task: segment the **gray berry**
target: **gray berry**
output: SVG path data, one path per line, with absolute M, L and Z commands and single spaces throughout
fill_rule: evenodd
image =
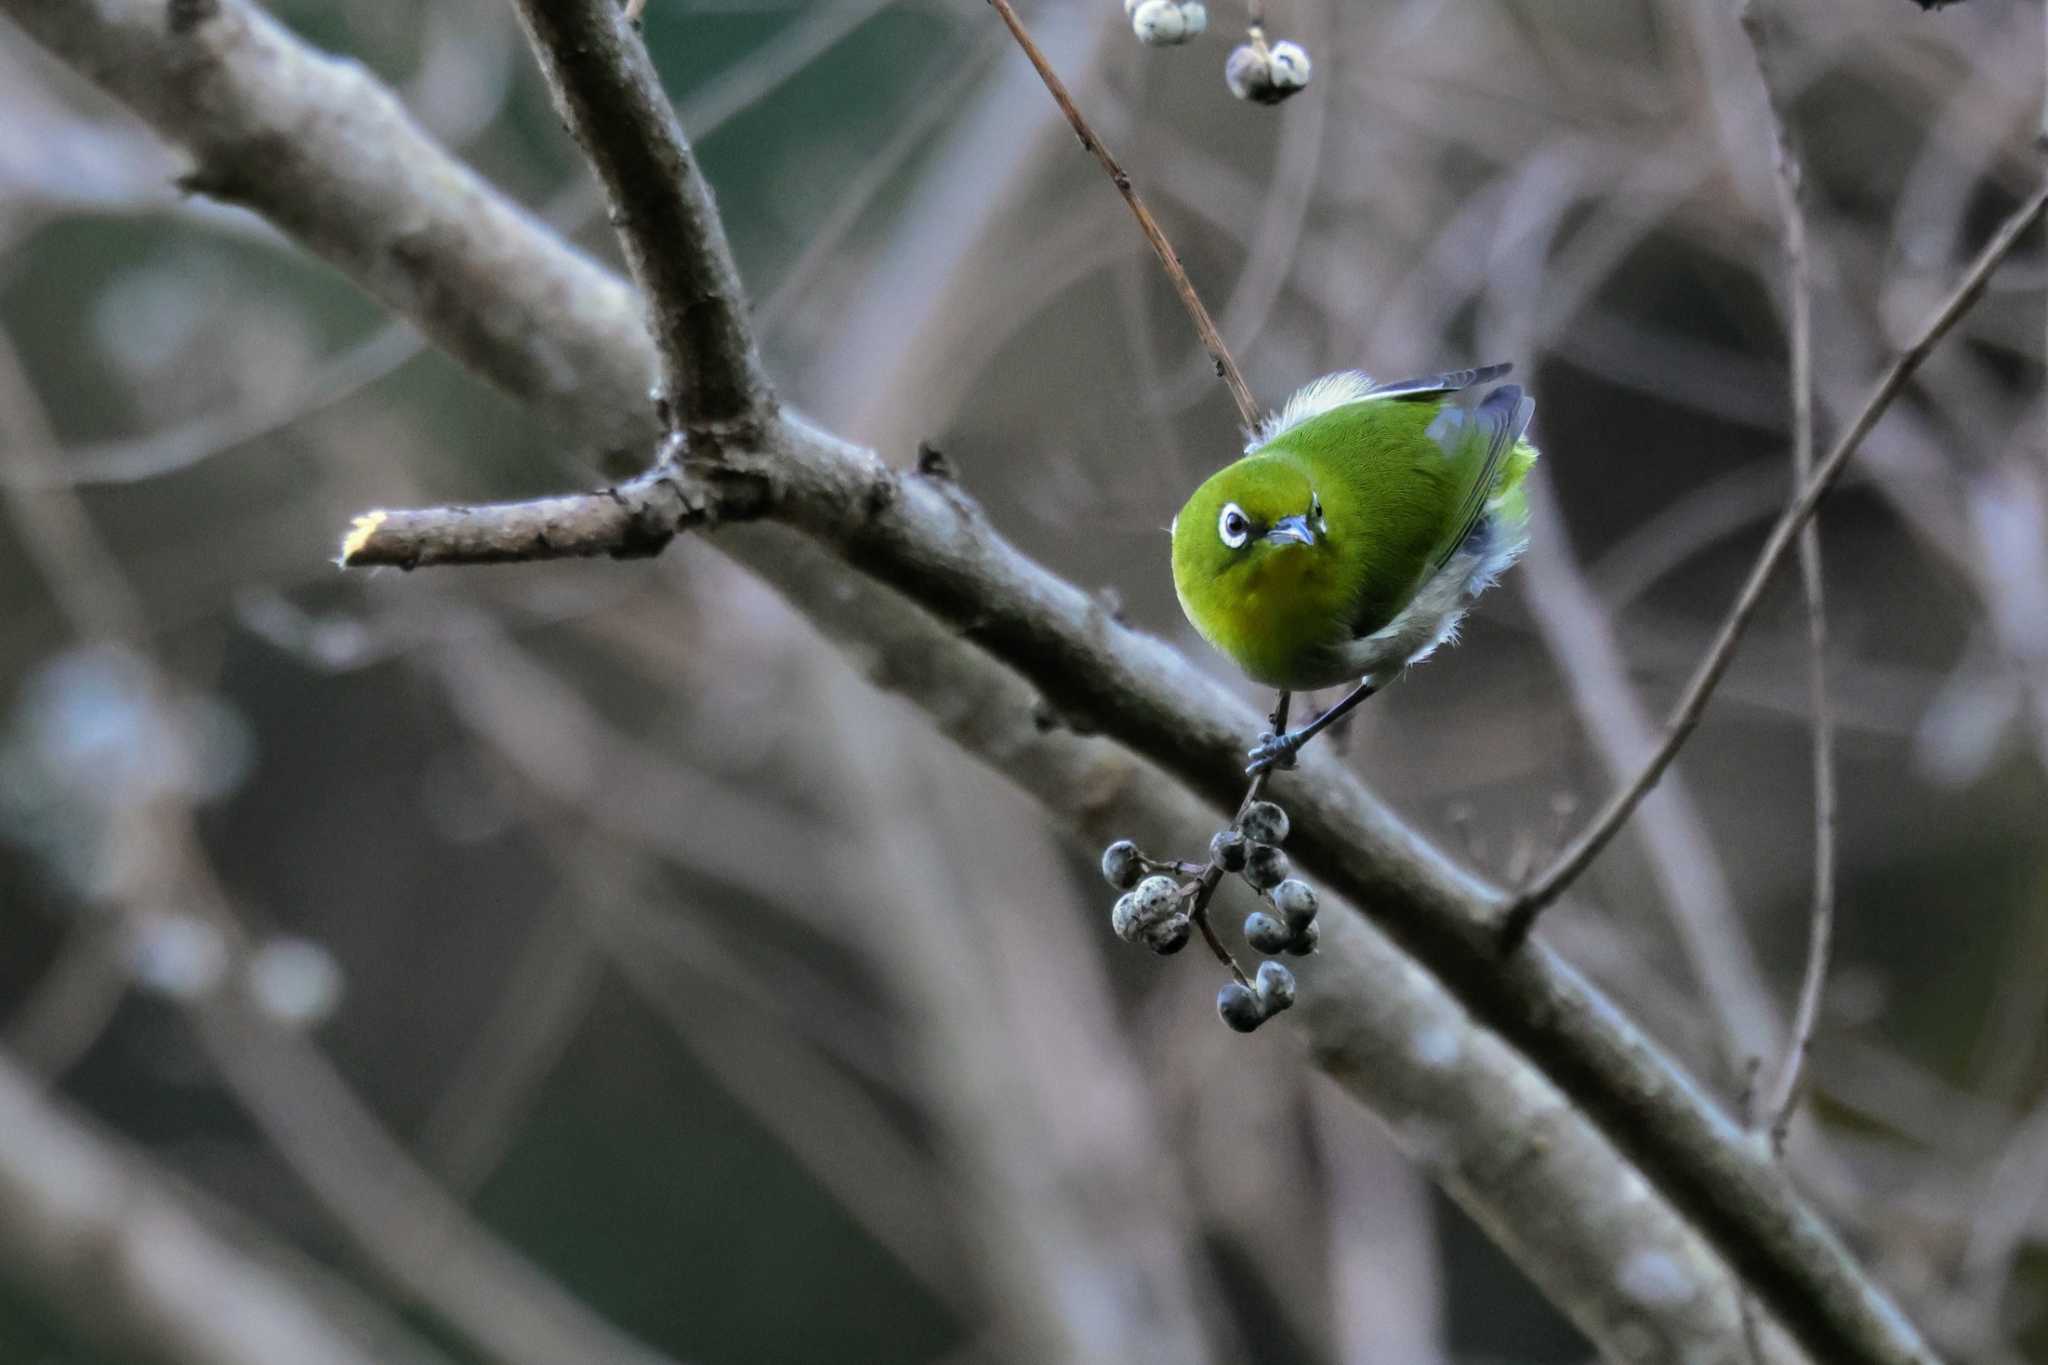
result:
M 1191 919 L 1186 913 L 1175 913 L 1154 924 L 1143 933 L 1144 943 L 1155 953 L 1162 956 L 1174 955 L 1187 946 L 1191 936 Z
M 1216 832 L 1210 843 L 1210 855 L 1213 861 L 1227 872 L 1238 872 L 1244 867 L 1249 845 L 1243 834 L 1235 829 L 1228 828 Z
M 1131 14 L 1132 27 L 1139 40 L 1147 45 L 1158 46 L 1177 45 L 1186 41 L 1189 36 L 1186 12 L 1178 5 L 1168 0 L 1143 0 Z M 1206 24 L 1206 13 L 1202 20 Z
M 1263 1011 L 1268 1016 L 1281 1012 L 1293 1005 L 1296 998 L 1296 981 L 1291 971 L 1280 962 L 1268 960 L 1261 964 L 1256 975 L 1256 994 Z
M 1248 944 L 1261 954 L 1273 954 L 1285 950 L 1295 939 L 1296 935 L 1277 917 L 1264 911 L 1257 911 L 1249 915 L 1244 922 L 1243 933 Z
M 1101 868 L 1105 880 L 1113 887 L 1120 890 L 1128 890 L 1136 884 L 1143 872 L 1140 852 L 1131 840 L 1118 840 L 1107 847 L 1102 855 Z
M 1318 901 L 1313 888 L 1299 879 L 1289 878 L 1280 882 L 1268 895 L 1275 909 L 1287 924 L 1291 936 L 1297 935 L 1312 923 L 1317 913 Z
M 1290 826 L 1289 820 L 1283 809 L 1272 802 L 1258 801 L 1249 806 L 1238 824 L 1245 837 L 1256 844 L 1280 845 L 1286 841 Z
M 1280 103 L 1302 89 L 1310 80 L 1311 66 L 1307 53 L 1298 44 L 1282 41 L 1269 49 L 1248 44 L 1238 46 L 1228 56 L 1225 73 L 1227 86 L 1237 98 L 1268 105 Z
M 1283 40 L 1272 45 L 1270 55 L 1273 82 L 1284 94 L 1290 94 L 1306 86 L 1311 78 L 1312 65 L 1306 50 L 1295 42 Z
M 1251 1033 L 1263 1022 L 1265 1015 L 1258 998 L 1250 988 L 1232 980 L 1219 990 L 1217 1004 L 1219 1014 L 1228 1026 L 1241 1033 Z
M 1153 875 L 1143 879 L 1131 893 L 1133 900 L 1133 922 L 1141 929 L 1147 929 L 1176 911 L 1180 901 L 1177 884 L 1172 878 L 1162 875 Z
M 1264 103 L 1276 102 L 1269 54 L 1249 44 L 1241 44 L 1232 50 L 1226 61 L 1226 84 L 1236 98 Z
M 1259 843 L 1252 847 L 1243 872 L 1244 879 L 1257 890 L 1266 891 L 1276 887 L 1289 876 L 1291 869 L 1289 861 L 1281 850 L 1269 844 Z
M 1141 931 L 1136 921 L 1136 903 L 1134 894 L 1126 893 L 1117 900 L 1112 912 L 1112 927 L 1117 936 L 1124 941 L 1134 943 L 1139 941 Z
M 1315 953 L 1319 945 L 1320 933 L 1319 925 L 1311 921 L 1295 938 L 1286 950 L 1291 956 L 1307 956 Z

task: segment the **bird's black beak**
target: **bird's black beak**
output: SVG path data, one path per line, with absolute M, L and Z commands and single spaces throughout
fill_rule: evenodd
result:
M 1269 543 L 1277 545 L 1293 543 L 1313 546 L 1317 540 L 1305 516 L 1293 515 L 1282 518 L 1273 524 L 1264 537 Z

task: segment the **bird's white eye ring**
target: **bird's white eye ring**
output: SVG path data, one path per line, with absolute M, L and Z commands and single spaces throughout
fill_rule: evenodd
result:
M 1219 516 L 1218 527 L 1219 536 L 1226 547 L 1233 549 L 1242 548 L 1249 538 L 1250 526 L 1249 520 L 1236 504 L 1231 503 L 1224 506 Z

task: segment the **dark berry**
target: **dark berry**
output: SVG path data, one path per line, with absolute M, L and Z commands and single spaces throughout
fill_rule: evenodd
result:
M 1246 942 L 1260 954 L 1274 954 L 1282 951 L 1294 941 L 1296 936 L 1279 918 L 1264 911 L 1255 911 L 1244 920 L 1243 932 Z
M 1246 838 L 1256 844 L 1280 845 L 1286 841 L 1290 827 L 1288 817 L 1279 805 L 1266 801 L 1258 801 L 1248 807 L 1238 824 Z
M 1318 904 L 1315 892 L 1308 884 L 1298 879 L 1290 878 L 1282 881 L 1268 894 L 1275 909 L 1285 921 L 1292 934 L 1298 934 L 1312 923 L 1317 913 Z
M 1144 930 L 1144 942 L 1154 953 L 1164 956 L 1173 955 L 1187 946 L 1191 936 L 1191 919 L 1186 913 L 1176 913 Z
M 1291 866 L 1285 854 L 1272 844 L 1259 843 L 1253 845 L 1247 859 L 1243 874 L 1245 880 L 1257 890 L 1266 891 L 1277 886 L 1289 876 Z
M 1219 1014 L 1228 1026 L 1241 1033 L 1251 1033 L 1262 1023 L 1265 1016 L 1258 998 L 1250 988 L 1232 980 L 1219 990 L 1217 1004 Z
M 1213 836 L 1210 845 L 1210 854 L 1213 861 L 1227 872 L 1238 872 L 1245 866 L 1249 842 L 1237 829 L 1223 829 Z
M 1256 975 L 1256 994 L 1263 1013 L 1269 1016 L 1285 1010 L 1294 1004 L 1296 996 L 1296 981 L 1291 971 L 1279 962 L 1268 960 L 1261 964 Z
M 1320 936 L 1320 929 L 1318 924 L 1311 922 L 1299 933 L 1294 938 L 1285 951 L 1294 956 L 1307 956 L 1316 952 L 1319 944 Z
M 1129 890 L 1137 883 L 1143 872 L 1141 856 L 1135 844 L 1128 840 L 1118 840 L 1107 847 L 1102 855 L 1101 868 L 1105 880 L 1113 887 L 1120 890 Z

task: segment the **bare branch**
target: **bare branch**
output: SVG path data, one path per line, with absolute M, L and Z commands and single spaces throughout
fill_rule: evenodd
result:
M 2048 183 L 2034 191 L 1997 231 L 1946 299 L 1923 324 L 1916 338 L 1896 356 L 1856 417 L 1780 517 L 1729 612 L 1669 718 L 1662 744 L 1632 781 L 1614 794 L 1590 823 L 1512 903 L 1501 923 L 1500 938 L 1510 951 L 1523 943 L 1537 918 L 1602 851 L 1689 738 L 1756 611 L 1774 573 L 1849 460 L 1931 350 L 1974 303 L 1995 269 L 2048 206 Z
M 1160 261 L 1202 341 L 1214 361 L 1216 374 L 1228 387 L 1245 426 L 1256 426 L 1260 415 L 1257 403 L 1175 251 L 1127 174 L 1080 111 L 1064 85 L 1008 0 L 988 0 L 1011 32 L 1086 150 L 1093 154 L 1117 188 Z
M 520 0 L 519 11 L 557 107 L 603 182 L 631 274 L 643 295 L 662 364 L 662 396 L 694 445 L 732 429 L 753 430 L 773 409 L 772 392 L 755 353 L 741 287 L 721 221 L 688 141 L 631 20 L 607 0 Z
M 1506 962 L 1498 955 L 1499 893 L 1456 868 L 1401 823 L 1335 761 L 1314 757 L 1275 782 L 1294 817 L 1296 862 L 1368 911 L 1401 947 L 1423 961 L 1479 1021 L 1536 1064 L 1756 1286 L 1761 1297 L 1822 1359 L 1919 1363 L 1930 1358 L 1916 1335 L 1778 1172 L 1648 1039 L 1547 946 L 1535 942 Z M 873 456 L 792 420 L 781 433 L 773 511 L 870 576 L 901 589 L 969 640 L 1029 678 L 1058 713 L 1101 726 L 1227 812 L 1242 797 L 1241 752 L 1258 716 L 1167 646 L 1115 623 L 1098 601 L 1019 554 L 945 477 L 892 473 Z M 408 133 L 412 165 L 370 193 L 389 218 L 358 210 L 303 235 L 357 277 L 372 278 L 395 223 L 412 225 L 424 274 L 462 280 L 461 290 L 395 301 L 432 336 L 502 383 L 524 372 L 514 361 L 542 338 L 568 359 L 570 403 L 552 386 L 525 396 L 563 417 L 585 404 L 583 433 L 647 440 L 657 433 L 641 394 L 655 364 L 630 293 L 525 220 L 470 204 L 462 177 L 449 192 L 446 158 Z M 234 100 L 191 103 L 157 69 L 180 61 L 179 41 L 162 33 L 159 8 L 140 0 L 108 0 L 89 8 L 4 0 L 4 7 L 151 113 L 161 127 L 191 147 L 236 146 L 243 106 Z M 292 79 L 312 58 L 288 52 L 267 63 L 226 59 L 228 80 L 264 109 L 289 99 L 301 117 L 270 136 L 303 138 L 273 160 L 281 174 L 244 185 L 251 201 L 278 199 L 280 221 L 304 217 L 300 197 L 332 195 L 308 152 L 353 169 L 360 163 L 350 139 L 378 134 L 359 100 L 331 119 L 320 102 L 356 92 Z M 788 538 L 740 527 L 719 543 L 759 572 L 778 569 L 790 554 Z M 844 576 L 800 600 L 814 621 L 845 612 Z M 92 57 L 95 29 L 111 26 L 119 71 Z M 573 279 L 585 287 L 566 297 L 532 290 L 534 278 Z M 220 0 L 238 31 L 264 22 L 238 0 Z M 500 264 L 481 278 L 466 264 L 471 250 Z M 578 389 L 573 366 L 589 366 Z
M 407 569 L 449 564 L 482 564 L 602 556 L 629 558 L 657 555 L 686 523 L 701 522 L 711 513 L 700 496 L 695 513 L 675 478 L 659 471 L 617 487 L 591 493 L 544 498 L 518 503 L 405 510 L 374 510 L 358 516 L 343 542 L 337 562 L 344 568 L 391 566 Z
M 1833 926 L 1837 789 L 1833 739 L 1834 725 L 1825 664 L 1827 632 L 1821 549 L 1817 524 L 1811 520 L 1799 531 L 1798 552 L 1808 631 L 1814 809 L 1814 861 L 1806 963 L 1784 1054 L 1771 1078 L 1756 1116 L 1780 1151 L 1790 1124 L 1827 977 Z M 1792 465 L 1795 486 L 1811 479 L 1814 465 L 1812 315 L 1806 220 L 1801 200 L 1802 169 L 1773 71 L 1763 17 L 1754 0 L 1738 0 L 1738 18 L 1753 53 L 1772 136 L 1775 197 L 1780 215 L 1789 319 L 1790 383 L 1793 426 Z

